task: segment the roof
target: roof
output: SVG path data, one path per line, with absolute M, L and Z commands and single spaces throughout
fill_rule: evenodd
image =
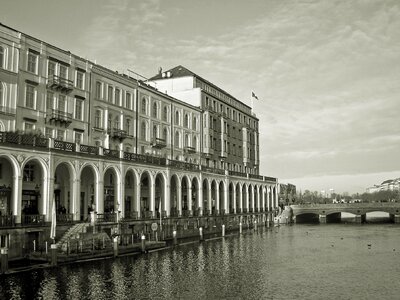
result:
M 177 78 L 181 77 L 192 76 L 197 78 L 203 81 L 219 91 L 240 102 L 249 108 L 251 107 L 249 106 L 242 101 L 238 100 L 238 99 L 222 89 L 214 84 L 195 73 L 186 68 L 181 65 L 179 65 L 175 67 L 166 71 L 161 72 L 154 76 L 149 79 L 149 81 L 156 80 L 163 80 L 173 78 Z M 163 78 L 163 74 L 166 74 L 168 72 L 172 73 L 170 77 L 164 76 Z

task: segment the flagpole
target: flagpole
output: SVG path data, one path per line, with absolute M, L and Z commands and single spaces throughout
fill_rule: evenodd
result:
M 253 90 L 251 93 L 251 110 L 253 110 Z

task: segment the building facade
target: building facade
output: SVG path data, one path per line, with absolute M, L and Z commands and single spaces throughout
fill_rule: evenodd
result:
M 157 86 L 111 70 L 4 25 L 0 25 L 0 223 L 1 247 L 21 247 L 30 239 L 34 239 L 50 221 L 52 203 L 55 203 L 58 221 L 84 222 L 92 215 L 103 221 L 116 213 L 126 221 L 152 219 L 157 217 L 172 218 L 266 213 L 278 206 L 278 179 L 259 175 L 259 147 L 258 120 L 249 107 L 214 85 L 195 75 L 178 77 L 192 87 L 175 94 L 162 85 L 168 83 L 171 76 L 163 80 L 153 79 Z M 189 97 L 181 97 L 179 93 L 193 95 Z

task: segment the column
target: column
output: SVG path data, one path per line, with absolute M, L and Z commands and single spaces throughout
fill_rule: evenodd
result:
M 212 196 L 211 185 L 209 181 L 207 179 L 208 188 L 207 186 L 208 190 L 208 210 L 211 215 L 212 210 L 211 212 L 212 208 Z
M 249 191 L 247 186 L 245 186 L 245 208 L 247 211 L 248 213 L 249 211 Z
M 220 203 L 219 195 L 219 184 L 216 183 L 216 206 L 215 204 L 216 208 L 217 213 L 218 212 L 217 214 L 220 214 L 219 207 L 219 201 Z
M 150 180 L 149 186 L 150 192 L 150 206 L 149 208 L 151 212 L 151 214 L 154 218 L 156 212 L 155 211 L 155 181 L 153 177 L 154 176 L 148 176 L 151 177 Z
M 20 224 L 22 220 L 21 219 L 22 215 L 21 217 L 22 210 L 21 212 L 22 198 L 22 176 L 13 176 L 13 182 L 12 201 L 13 205 L 12 212 L 15 217 L 17 225 L 18 224 Z
M 236 184 L 234 184 L 233 187 L 233 192 L 232 190 L 233 194 L 233 213 L 236 214 L 237 201 L 236 196 Z
M 278 186 L 276 183 L 275 190 L 275 207 L 278 207 L 278 203 L 279 205 L 278 200 Z
M 137 183 L 136 186 L 134 193 L 135 195 L 135 209 L 138 214 L 139 219 L 140 218 L 144 216 L 141 215 L 140 199 L 141 195 L 141 187 L 140 180 L 136 180 Z
M 265 204 L 265 188 L 263 185 L 262 190 L 262 196 L 261 203 L 262 201 L 261 208 L 262 206 L 262 211 L 265 212 L 266 205 Z
M 181 216 L 182 214 L 182 192 L 181 188 L 182 190 L 181 184 L 182 183 L 178 182 L 177 193 L 177 202 L 178 216 Z
M 269 197 L 270 191 L 270 187 L 267 186 L 266 188 L 267 202 L 267 211 L 269 212 L 271 208 L 270 207 L 270 201 Z
M 96 184 L 95 197 L 95 203 L 96 207 L 95 211 L 97 211 L 97 213 L 102 214 L 104 213 L 104 184 L 103 180 L 99 180 Z
M 171 202 L 170 191 L 170 185 L 169 183 L 170 181 L 165 180 L 164 187 L 164 209 L 166 212 L 166 216 L 169 217 L 170 215 Z
M 326 222 L 326 215 L 319 215 L 319 221 L 321 224 L 325 224 Z
M 230 200 L 228 194 L 229 196 L 229 184 L 227 180 L 226 181 L 224 185 L 224 199 L 225 197 L 224 205 L 223 209 L 225 210 L 225 214 L 229 214 Z
M 188 205 L 189 215 L 193 215 L 192 206 L 192 190 L 191 183 L 188 179 L 189 184 L 188 182 L 188 192 L 187 190 L 188 198 Z
M 257 187 L 257 206 L 256 204 L 258 211 L 258 212 L 262 211 L 260 205 L 261 201 L 260 200 L 260 189 L 261 188 Z
M 70 179 L 70 184 L 72 191 L 70 191 L 70 205 L 69 210 L 73 215 L 73 220 L 75 221 L 79 221 L 80 219 L 80 199 L 81 183 L 80 179 L 75 179 L 77 180 Z M 84 207 L 84 211 L 88 211 L 86 207 Z
M 239 184 L 239 204 L 240 212 L 243 213 L 243 199 L 242 186 L 243 185 Z

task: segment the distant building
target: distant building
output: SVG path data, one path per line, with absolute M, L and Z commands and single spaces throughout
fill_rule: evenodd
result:
M 396 190 L 400 190 L 400 178 L 395 178 L 397 179 L 392 179 L 386 180 L 380 184 L 379 185 L 375 185 L 366 189 L 367 193 L 372 193 L 382 191 L 388 191 L 388 190 L 392 191 Z

